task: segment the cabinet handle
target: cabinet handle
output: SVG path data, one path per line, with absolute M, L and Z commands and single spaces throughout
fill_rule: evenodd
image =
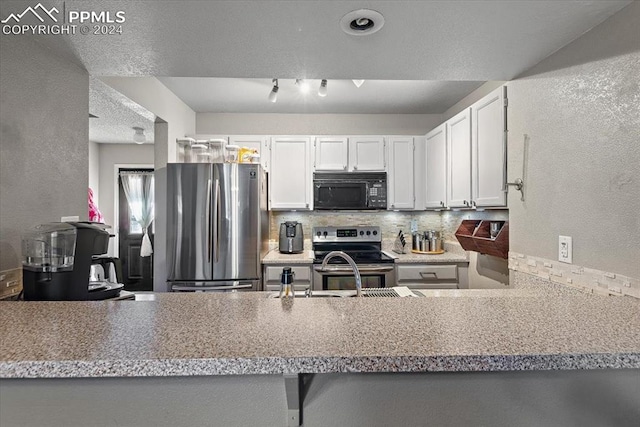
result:
M 346 172 L 347 168 L 347 165 L 344 165 L 343 167 L 343 171 L 344 169 Z
M 441 201 L 440 204 L 443 208 L 445 206 L 443 201 Z
M 463 200 L 464 205 L 467 206 L 468 206 L 468 202 L 465 200 Z
M 306 203 L 305 206 L 307 208 L 309 208 L 309 203 Z
M 354 165 L 353 169 L 356 170 L 358 169 L 357 165 Z

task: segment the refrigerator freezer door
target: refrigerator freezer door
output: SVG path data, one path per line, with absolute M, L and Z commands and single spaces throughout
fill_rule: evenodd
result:
M 167 181 L 167 243 L 168 281 L 195 281 L 212 280 L 212 268 L 211 255 L 213 251 L 211 213 L 213 177 L 211 164 L 168 164 L 167 169 L 168 176 Z
M 211 215 L 212 231 L 212 280 L 251 280 L 260 278 L 259 256 L 260 242 L 260 206 L 261 176 L 260 165 L 254 164 L 213 164 L 213 191 Z

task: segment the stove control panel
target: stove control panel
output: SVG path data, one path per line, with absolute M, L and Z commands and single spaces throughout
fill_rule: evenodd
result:
M 347 226 L 343 227 L 313 227 L 313 242 L 381 242 L 382 238 L 380 228 L 376 226 Z

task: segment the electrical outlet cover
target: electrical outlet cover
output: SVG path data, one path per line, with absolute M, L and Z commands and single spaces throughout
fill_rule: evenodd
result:
M 558 247 L 558 261 L 571 264 L 572 262 L 572 238 L 569 236 L 559 236 Z

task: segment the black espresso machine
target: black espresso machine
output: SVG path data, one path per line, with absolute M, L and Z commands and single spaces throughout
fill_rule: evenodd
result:
M 108 249 L 109 235 L 103 224 L 84 222 L 62 222 L 39 225 L 25 234 L 22 240 L 24 299 L 41 301 L 98 300 L 116 297 L 122 288 L 122 284 L 103 282 L 89 282 L 90 272 L 94 255 L 105 254 Z

